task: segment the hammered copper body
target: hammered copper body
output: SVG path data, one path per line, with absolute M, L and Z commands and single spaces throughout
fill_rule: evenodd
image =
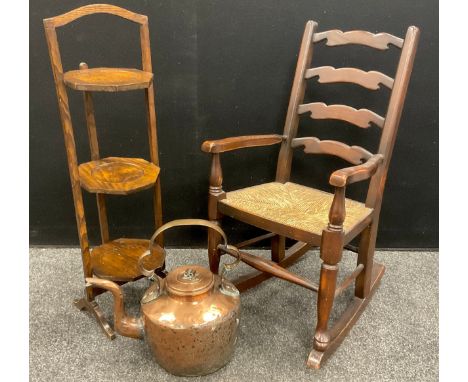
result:
M 93 278 L 85 279 L 89 284 L 112 291 L 115 302 L 115 330 L 123 335 L 136 338 L 146 338 L 158 363 L 171 374 L 182 376 L 197 376 L 212 373 L 226 364 L 230 359 L 234 351 L 240 312 L 240 302 L 239 293 L 235 286 L 223 277 L 214 274 L 208 269 L 195 264 L 174 268 L 164 280 L 154 276 L 152 272 L 142 269 L 142 273 L 148 275 L 155 281 L 145 293 L 141 301 L 141 309 L 142 317 L 130 317 L 125 314 L 122 291 L 118 285 L 108 280 Z M 218 227 L 206 221 L 197 219 L 185 219 L 168 223 L 157 230 L 151 241 L 150 247 L 159 233 L 171 227 L 179 225 L 204 225 L 216 230 L 225 238 L 224 232 Z M 230 268 L 231 264 L 225 264 L 223 271 Z M 234 248 L 224 241 L 226 247 Z
M 223 288 L 220 288 L 221 281 L 220 277 L 211 273 L 208 269 L 198 266 L 182 266 L 171 271 L 161 287 L 161 295 L 150 303 L 142 304 L 142 310 L 147 341 L 151 347 L 157 362 L 170 373 L 177 375 L 192 376 L 208 374 L 217 370 L 226 364 L 233 354 L 240 311 L 240 301 L 239 296 L 224 292 L 225 288 L 235 288 L 232 284 L 223 279 Z M 171 285 L 184 283 L 181 279 L 192 270 L 201 280 L 193 283 L 187 278 L 185 285 L 196 284 L 199 288 L 198 294 L 191 291 L 184 293 L 179 290 L 175 293 Z

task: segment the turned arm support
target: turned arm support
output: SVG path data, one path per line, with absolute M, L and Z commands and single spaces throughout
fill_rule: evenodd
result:
M 243 148 L 265 146 L 281 143 L 285 138 L 283 135 L 271 134 L 269 135 L 256 135 L 232 137 L 216 140 L 205 141 L 201 147 L 202 151 L 212 154 L 212 161 L 210 175 L 210 185 L 209 189 L 211 195 L 219 199 L 224 197 L 224 193 L 222 189 L 222 171 L 219 154 L 225 152 Z
M 375 174 L 380 164 L 383 162 L 384 158 L 382 154 L 375 154 L 363 164 L 338 170 L 333 173 L 330 178 L 330 184 L 335 187 L 335 193 L 329 214 L 329 222 L 328 229 L 332 231 L 341 231 L 346 214 L 345 203 L 345 189 L 347 185 L 370 178 Z
M 202 151 L 209 153 L 215 154 L 239 149 L 251 147 L 266 146 L 280 143 L 284 140 L 283 136 L 275 134 L 268 135 L 255 135 L 232 137 L 216 140 L 205 141 L 201 147 Z
M 329 181 L 330 185 L 337 187 L 344 187 L 350 184 L 367 179 L 373 176 L 382 162 L 384 158 L 382 154 L 375 154 L 364 163 L 360 165 L 349 167 L 335 171 L 332 174 Z

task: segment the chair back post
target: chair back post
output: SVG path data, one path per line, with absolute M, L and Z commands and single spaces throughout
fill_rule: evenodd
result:
M 384 124 L 379 146 L 378 153 L 384 156 L 383 162 L 372 179 L 370 183 L 366 201 L 366 206 L 377 210 L 376 216 L 378 216 L 383 195 L 388 170 L 395 142 L 401 116 L 412 70 L 420 33 L 418 28 L 414 26 L 410 26 L 407 31 L 404 41 L 392 90 L 389 102 Z
M 374 266 L 373 258 L 375 249 L 382 201 L 387 174 L 392 154 L 406 94 L 414 61 L 417 46 L 419 38 L 419 29 L 411 25 L 407 31 L 403 45 L 391 95 L 379 147 L 378 153 L 383 155 L 383 163 L 378 167 L 377 171 L 371 179 L 366 200 L 366 206 L 374 209 L 372 223 L 362 233 L 359 246 L 358 257 L 358 264 L 364 264 L 364 271 L 356 278 L 355 295 L 359 298 L 367 298 L 371 292 L 372 286 L 372 274 Z
M 292 154 L 292 150 L 291 146 L 292 140 L 296 137 L 299 120 L 299 116 L 297 112 L 299 104 L 303 101 L 306 85 L 305 73 L 311 64 L 313 49 L 313 36 L 318 24 L 311 20 L 306 23 L 300 50 L 288 108 L 283 134 L 286 138 L 281 145 L 278 159 L 276 177 L 276 181 L 284 183 L 289 180 L 291 170 Z

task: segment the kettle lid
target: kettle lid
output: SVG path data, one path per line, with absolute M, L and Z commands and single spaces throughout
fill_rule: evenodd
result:
M 202 294 L 210 290 L 214 284 L 214 274 L 208 269 L 198 265 L 183 265 L 185 266 L 180 266 L 170 271 L 165 280 L 167 290 L 170 294 L 178 296 L 194 296 Z

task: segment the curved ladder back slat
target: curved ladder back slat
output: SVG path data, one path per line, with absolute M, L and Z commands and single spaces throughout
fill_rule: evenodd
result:
M 330 83 L 343 82 L 356 84 L 371 90 L 375 90 L 380 89 L 380 84 L 381 84 L 392 90 L 394 79 L 378 71 L 371 71 L 367 72 L 356 68 L 335 68 L 332 66 L 323 66 L 321 67 L 311 68 L 306 71 L 305 76 L 305 80 L 317 76 L 319 76 L 318 83 Z
M 370 47 L 381 50 L 385 50 L 389 48 L 388 44 L 392 44 L 401 49 L 403 45 L 403 39 L 387 33 L 382 33 L 374 34 L 370 32 L 360 30 L 344 32 L 340 30 L 330 30 L 328 31 L 321 32 L 314 34 L 314 42 L 318 42 L 327 39 L 326 46 L 336 46 L 352 44 L 364 45 Z
M 334 119 L 343 120 L 362 128 L 368 128 L 371 122 L 382 128 L 384 124 L 385 119 L 376 113 L 367 109 L 360 109 L 358 110 L 352 107 L 345 105 L 329 105 L 319 102 L 315 102 L 317 103 L 302 104 L 298 106 L 298 114 L 309 112 L 312 119 Z
M 302 146 L 304 147 L 304 152 L 312 154 L 325 154 L 337 156 L 353 164 L 357 165 L 362 163 L 372 157 L 374 155 L 360 146 L 350 146 L 338 141 L 330 140 L 320 140 L 315 137 L 305 137 L 301 138 L 296 138 L 292 140 L 291 148 L 294 148 Z
M 92 4 L 81 7 L 60 15 L 50 18 L 44 20 L 44 25 L 47 27 L 52 27 L 54 28 L 63 26 L 80 18 L 89 15 L 103 13 L 118 16 L 142 25 L 147 23 L 148 19 L 146 15 L 138 14 L 117 6 L 106 4 Z

